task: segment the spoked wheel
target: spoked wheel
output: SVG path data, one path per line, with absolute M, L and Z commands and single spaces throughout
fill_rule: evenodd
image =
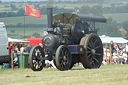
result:
M 45 63 L 43 59 L 45 56 L 43 48 L 37 45 L 38 46 L 34 46 L 31 50 L 29 56 L 29 63 L 31 67 L 32 70 L 35 71 L 41 71 L 43 68 L 44 63 Z
M 62 70 L 60 71 L 68 70 L 70 68 L 71 64 L 71 60 L 72 58 L 71 57 L 70 50 L 68 49 L 69 48 L 63 45 L 62 45 L 58 47 L 56 52 L 55 59 L 57 69 Z
M 84 45 L 85 52 L 84 55 L 81 55 L 80 58 L 81 61 L 85 69 L 86 68 L 99 68 L 101 66 L 103 58 L 103 48 L 101 40 L 98 35 L 97 35 L 93 33 L 89 34 L 86 35 L 86 36 L 81 39 L 80 44 L 80 45 Z

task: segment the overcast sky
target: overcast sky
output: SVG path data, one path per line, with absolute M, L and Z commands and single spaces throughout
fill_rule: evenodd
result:
M 19 2 L 20 1 L 47 1 L 45 0 L 0 0 L 4 2 L 13 1 Z
M 12 1 L 18 2 L 23 1 L 48 1 L 46 0 L 0 0 L 1 1 L 5 2 Z M 76 0 L 59 0 L 62 1 L 78 1 Z M 58 0 L 53 0 L 56 1 L 60 1 Z

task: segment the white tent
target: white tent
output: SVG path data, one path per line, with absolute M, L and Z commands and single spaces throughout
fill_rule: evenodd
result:
M 103 44 L 105 44 L 106 42 L 106 44 L 111 42 L 111 41 L 121 44 L 126 44 L 128 41 L 128 40 L 125 39 L 121 37 L 111 37 L 103 35 L 99 37 L 101 38 Z
M 28 43 L 29 41 L 16 39 L 8 38 L 8 42 L 12 42 L 21 43 Z

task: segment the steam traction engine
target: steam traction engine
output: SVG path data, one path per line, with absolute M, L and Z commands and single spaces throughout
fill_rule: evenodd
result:
M 52 15 L 52 8 L 47 8 L 48 27 L 47 32 L 49 33 L 43 37 L 42 41 L 43 47 L 38 46 L 38 45 L 32 48 L 29 57 L 29 62 L 32 70 L 35 71 L 40 71 L 42 70 L 45 63 L 45 60 L 53 60 L 56 67 L 58 69 L 62 71 L 66 70 L 71 69 L 76 62 L 80 62 L 82 63 L 84 68 L 99 68 L 101 65 L 103 58 L 103 48 L 101 40 L 97 34 L 97 29 L 95 29 L 95 22 L 106 22 L 106 19 L 103 17 L 92 16 L 82 15 L 73 14 L 67 13 L 63 13 L 53 16 Z

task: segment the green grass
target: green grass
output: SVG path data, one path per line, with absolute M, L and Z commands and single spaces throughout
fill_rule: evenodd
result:
M 19 16 L 21 17 L 12 17 L 0 18 L 0 22 L 4 22 L 6 26 L 7 25 L 12 25 L 10 24 L 15 25 L 19 23 L 24 24 L 24 16 Z M 47 16 L 46 15 L 42 15 L 43 18 L 37 18 L 29 16 L 25 16 L 25 24 L 47 24 Z
M 126 65 L 103 65 L 98 69 L 85 69 L 82 67 L 73 67 L 73 69 L 72 70 L 64 71 L 60 71 L 56 69 L 52 68 L 50 69 L 44 68 L 44 70 L 38 72 L 34 72 L 30 69 L 25 69 L 3 70 L 0 71 L 0 85 L 127 85 L 128 79 L 128 66 Z
M 43 27 L 41 28 L 25 28 L 25 35 L 30 35 L 36 33 L 34 32 L 41 34 L 39 35 L 43 36 L 43 32 L 44 28 Z M 18 34 L 23 36 L 24 34 L 24 28 L 7 28 L 7 34 Z M 12 33 L 11 30 L 15 30 L 15 33 Z

